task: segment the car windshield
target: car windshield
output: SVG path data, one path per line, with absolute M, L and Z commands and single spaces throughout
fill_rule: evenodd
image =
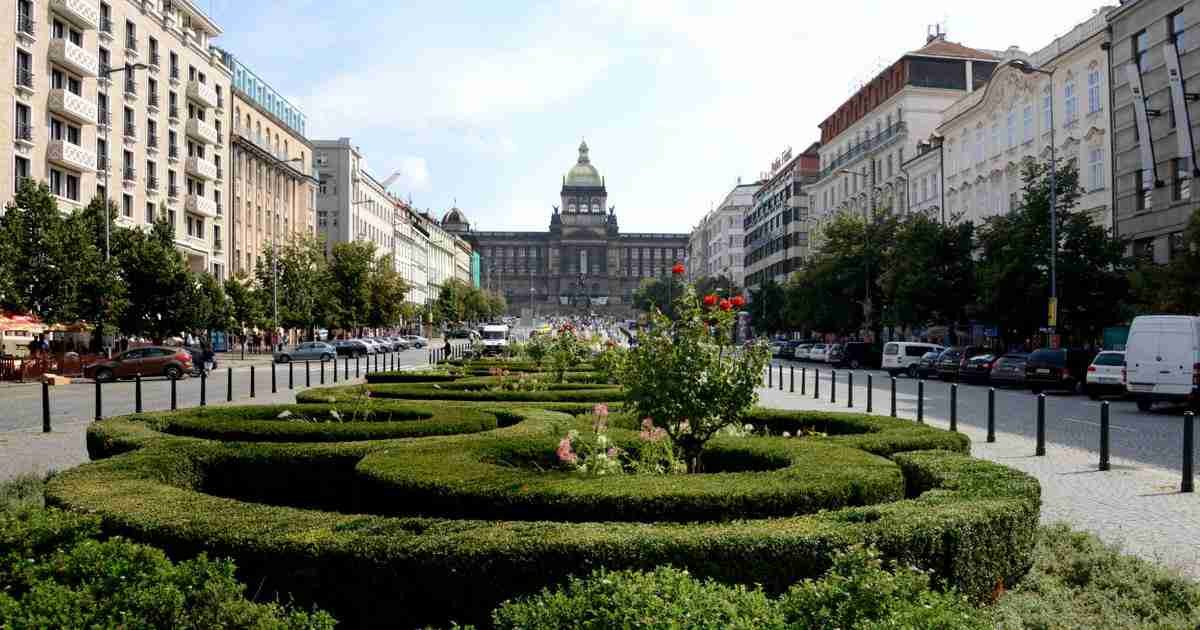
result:
M 930 361 L 936 360 L 940 353 L 933 351 L 924 354 L 922 357 L 923 360 Z
M 1097 356 L 1094 361 L 1094 365 L 1107 366 L 1120 366 L 1124 365 L 1125 359 L 1125 355 L 1122 353 L 1102 353 Z
M 1048 364 L 1056 366 L 1061 366 L 1065 365 L 1066 359 L 1066 351 L 1062 349 L 1042 349 L 1036 351 L 1031 354 L 1028 360 L 1030 362 Z
M 501 340 L 505 338 L 505 333 L 502 331 L 483 331 L 483 339 L 492 340 Z
M 899 354 L 899 344 L 893 343 L 889 343 L 885 345 L 883 350 L 883 354 L 888 355 L 894 355 Z

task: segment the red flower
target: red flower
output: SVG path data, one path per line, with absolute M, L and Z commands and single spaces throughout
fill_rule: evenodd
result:
M 742 296 L 739 295 L 732 298 L 731 303 L 733 307 L 739 308 L 745 305 L 746 301 Z
M 732 307 L 730 300 L 726 299 L 722 299 L 719 304 L 719 308 L 724 311 L 729 311 Z
M 676 263 L 672 268 L 672 273 L 675 275 L 682 275 L 685 273 L 685 269 L 684 265 L 680 263 Z
M 711 307 L 716 305 L 718 301 L 717 295 L 711 294 L 704 296 L 702 304 L 706 307 Z

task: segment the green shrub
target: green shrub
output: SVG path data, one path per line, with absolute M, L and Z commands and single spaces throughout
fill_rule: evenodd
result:
M 428 401 L 437 400 L 471 402 L 574 402 L 583 403 L 621 401 L 623 395 L 620 388 L 601 384 L 581 383 L 555 383 L 546 385 L 547 389 L 538 391 L 498 391 L 490 389 L 499 385 L 497 377 L 478 377 L 462 379 L 449 383 L 382 384 L 365 386 L 369 390 L 371 399 L 415 400 Z M 296 394 L 297 402 L 306 403 L 345 401 L 358 397 L 364 386 L 346 386 L 305 390 Z
M 387 372 L 368 372 L 365 376 L 366 383 L 416 383 L 449 382 L 457 380 L 459 376 L 443 371 L 389 371 Z

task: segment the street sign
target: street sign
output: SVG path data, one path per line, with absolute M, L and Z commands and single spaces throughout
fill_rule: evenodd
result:
M 1057 298 L 1049 298 L 1048 317 L 1049 326 L 1053 328 L 1057 326 Z

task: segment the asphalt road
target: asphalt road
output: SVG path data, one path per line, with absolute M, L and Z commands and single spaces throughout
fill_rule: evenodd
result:
M 42 425 L 41 387 L 38 383 L 0 385 L 0 432 L 36 428 Z M 81 379 L 70 384 L 49 388 L 52 425 L 62 422 L 77 422 L 95 417 L 95 386 L 93 381 Z M 135 383 L 130 380 L 102 384 L 102 416 L 106 417 L 133 413 L 135 409 Z M 170 410 L 170 381 L 163 377 L 142 379 L 143 411 Z M 224 402 L 227 398 L 229 378 L 226 367 L 221 365 L 206 378 L 205 393 L 207 402 Z M 177 404 L 179 408 L 198 406 L 200 401 L 201 378 L 185 378 L 177 382 Z M 254 366 L 255 388 L 256 397 L 267 397 L 271 391 L 271 358 L 264 355 Z M 233 400 L 250 402 L 250 366 L 233 367 Z M 396 363 L 399 367 L 424 365 L 428 363 L 428 349 L 411 349 L 395 353 Z M 281 392 L 287 390 L 289 365 L 275 364 L 276 387 Z M 292 383 L 297 391 L 305 388 L 304 363 L 292 363 Z M 311 362 L 310 386 L 320 386 L 320 363 Z M 325 385 L 333 385 L 333 367 L 327 364 L 325 371 Z M 345 380 L 345 360 L 338 360 L 338 382 Z M 349 360 L 349 373 L 352 379 L 355 372 L 355 361 Z M 366 366 L 364 362 L 361 367 L 364 374 Z
M 1139 412 L 1134 401 L 1112 397 L 1103 399 L 1110 404 L 1110 456 L 1125 458 L 1147 465 L 1176 470 L 1182 467 L 1184 407 L 1157 408 L 1150 412 Z M 1094 401 L 1083 395 L 1049 392 L 1045 395 L 1046 442 L 1099 451 L 1101 401 Z M 995 422 L 997 431 L 1036 437 L 1037 397 L 1025 389 L 995 389 Z M 988 386 L 958 383 L 957 388 L 958 423 L 987 429 Z M 784 388 L 787 392 L 791 386 L 790 367 L 795 369 L 795 392 L 800 395 L 802 368 L 807 377 L 806 392 L 811 397 L 815 367 L 820 373 L 820 396 L 828 402 L 831 368 L 816 364 L 774 360 L 774 388 L 779 389 L 778 366 L 784 366 Z M 854 404 L 856 409 L 866 410 L 867 374 L 872 376 L 874 411 L 890 410 L 890 376 L 883 371 L 854 371 Z M 924 389 L 924 415 L 947 420 L 950 416 L 950 383 L 927 379 Z M 916 418 L 918 381 L 905 377 L 896 379 L 898 416 L 908 418 Z M 843 408 L 847 402 L 847 370 L 838 370 L 836 400 Z M 1196 456 L 1195 465 L 1200 470 L 1200 456 Z

